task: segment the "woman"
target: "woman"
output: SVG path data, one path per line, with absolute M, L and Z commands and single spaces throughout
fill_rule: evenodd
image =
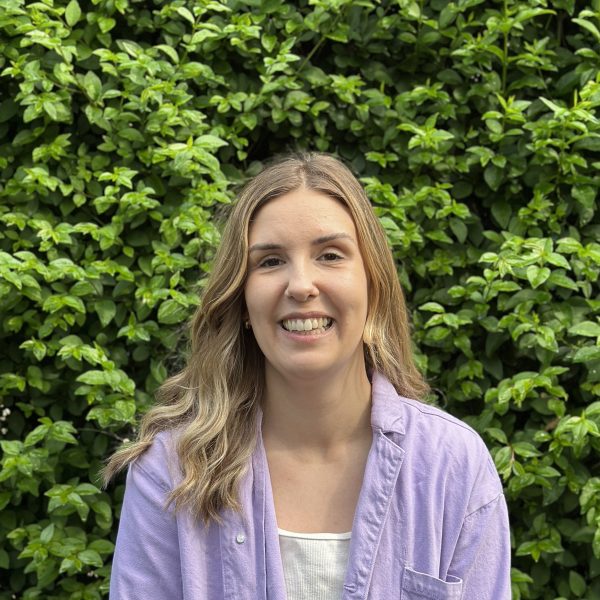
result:
M 509 529 L 501 484 L 483 442 L 472 429 L 442 411 L 421 402 L 428 388 L 413 364 L 407 312 L 386 238 L 357 179 L 338 160 L 320 153 L 289 157 L 268 167 L 246 186 L 231 213 L 200 308 L 192 321 L 191 354 L 185 369 L 162 385 L 158 405 L 143 419 L 138 441 L 113 455 L 106 470 L 107 480 L 127 464 L 129 468 L 111 581 L 111 599 L 317 600 L 334 598 L 503 600 L 509 598 Z

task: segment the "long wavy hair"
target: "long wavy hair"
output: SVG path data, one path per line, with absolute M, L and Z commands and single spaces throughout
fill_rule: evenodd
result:
M 320 192 L 343 203 L 350 211 L 356 227 L 359 245 L 368 278 L 368 311 L 363 338 L 366 364 L 368 368 L 382 373 L 401 395 L 422 400 L 429 389 L 413 361 L 408 313 L 392 256 L 383 230 L 360 183 L 344 164 L 329 154 L 309 153 L 287 156 L 271 164 L 249 182 L 241 192 L 229 216 L 201 302 L 191 322 L 191 353 L 184 369 L 166 380 L 157 392 L 157 403 L 142 419 L 137 440 L 117 450 L 109 460 L 103 472 L 105 483 L 141 455 L 151 445 L 158 432 L 177 429 L 176 446 L 182 478 L 169 497 L 177 510 L 186 507 L 195 518 L 206 522 L 219 520 L 223 508 L 240 509 L 237 490 L 256 443 L 258 413 L 264 389 L 264 358 L 251 330 L 243 326 L 245 281 L 247 274 L 249 225 L 258 209 L 271 200 L 303 187 Z

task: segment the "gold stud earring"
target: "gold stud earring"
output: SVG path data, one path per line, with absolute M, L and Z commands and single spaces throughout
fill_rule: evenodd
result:
M 251 329 L 251 324 L 249 319 L 246 319 L 244 322 L 244 326 L 247 330 Z

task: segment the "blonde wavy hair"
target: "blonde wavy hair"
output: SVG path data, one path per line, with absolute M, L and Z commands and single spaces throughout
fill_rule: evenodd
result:
M 134 461 L 150 446 L 158 432 L 177 429 L 176 444 L 182 480 L 168 497 L 177 510 L 186 507 L 197 520 L 218 521 L 223 508 L 240 509 L 236 491 L 255 447 L 258 413 L 264 389 L 264 358 L 252 332 L 243 326 L 245 281 L 247 273 L 249 224 L 258 209 L 271 200 L 303 187 L 320 192 L 343 203 L 352 214 L 369 283 L 369 305 L 363 339 L 367 367 L 383 374 L 401 395 L 423 400 L 429 388 L 413 362 L 408 314 L 392 256 L 383 230 L 360 183 L 344 164 L 328 154 L 308 153 L 287 156 L 271 164 L 249 182 L 241 192 L 229 216 L 200 305 L 191 321 L 191 354 L 183 370 L 165 381 L 158 392 L 156 405 L 143 417 L 136 441 L 121 448 L 110 458 L 103 472 L 106 484 L 119 471 Z

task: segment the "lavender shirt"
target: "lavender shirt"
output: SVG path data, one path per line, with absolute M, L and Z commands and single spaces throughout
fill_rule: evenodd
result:
M 501 484 L 489 454 L 481 438 L 468 426 L 435 407 L 400 397 L 382 376 L 374 374 L 372 390 L 372 417 L 373 437 L 353 525 L 349 559 L 344 585 L 340 593 L 342 600 L 368 599 L 437 600 L 510 600 L 510 544 L 507 512 Z M 193 522 L 187 513 L 176 514 L 164 507 L 167 496 L 180 479 L 172 435 L 167 432 L 159 434 L 150 449 L 129 468 L 112 572 L 110 592 L 111 600 L 285 600 L 285 588 L 269 474 L 261 435 L 240 490 L 243 514 L 225 510 L 222 523 L 206 526 Z

